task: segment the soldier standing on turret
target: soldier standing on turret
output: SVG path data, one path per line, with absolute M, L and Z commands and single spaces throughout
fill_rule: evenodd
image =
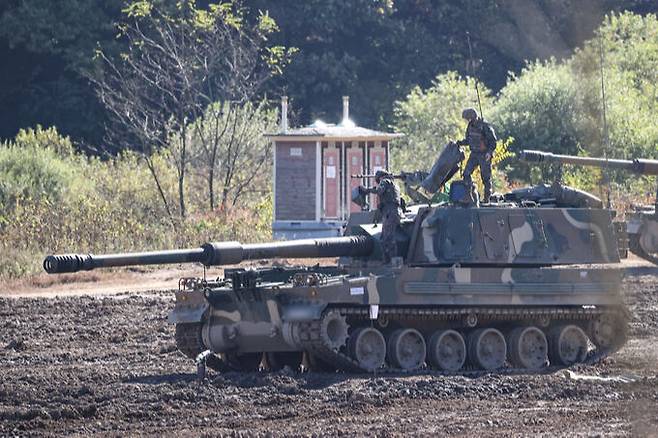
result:
M 468 121 L 465 138 L 457 142 L 458 145 L 468 145 L 470 149 L 470 156 L 466 164 L 463 174 L 463 180 L 470 186 L 472 183 L 471 173 L 479 166 L 482 180 L 484 187 L 484 193 L 483 202 L 488 204 L 491 193 L 491 174 L 492 170 L 491 163 L 492 158 L 495 151 L 497 138 L 493 129 L 486 121 L 479 117 L 477 111 L 472 108 L 463 109 L 462 117 Z
M 393 177 L 390 173 L 380 170 L 375 173 L 375 177 L 376 187 L 368 188 L 364 188 L 364 193 L 375 193 L 378 197 L 378 210 L 380 211 L 382 224 L 381 242 L 383 253 L 383 258 L 385 263 L 390 263 L 392 257 L 397 256 L 397 244 L 395 238 L 395 233 L 402 216 L 401 201 L 400 190 L 394 182 Z

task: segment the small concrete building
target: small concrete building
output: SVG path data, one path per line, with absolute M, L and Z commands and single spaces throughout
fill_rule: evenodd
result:
M 338 125 L 317 121 L 311 125 L 299 128 L 289 128 L 287 117 L 287 97 L 282 97 L 280 132 L 266 135 L 273 143 L 274 157 L 274 211 L 273 234 L 276 239 L 290 239 L 310 237 L 326 237 L 340 235 L 346 220 L 351 212 L 360 208 L 351 202 L 351 189 L 361 184 L 375 183 L 349 177 L 355 174 L 373 173 L 381 169 L 389 169 L 389 142 L 402 134 L 381 132 L 357 126 L 349 119 L 349 99 L 346 95 L 343 99 L 343 119 Z

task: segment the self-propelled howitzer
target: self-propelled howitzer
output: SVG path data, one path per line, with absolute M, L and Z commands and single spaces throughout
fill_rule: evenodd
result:
M 266 258 L 339 257 L 338 262 L 329 266 L 226 267 L 222 278 L 181 279 L 170 321 L 176 326 L 176 347 L 189 358 L 210 358 L 218 368 L 252 371 L 262 368 L 299 367 L 302 363 L 313 369 L 357 371 L 434 369 L 443 373 L 477 373 L 497 371 L 528 372 L 589 361 L 609 353 L 623 344 L 627 316 L 620 293 L 621 273 L 615 266 L 623 252 L 623 233 L 613 224 L 614 212 L 604 208 L 597 198 L 574 189 L 543 186 L 514 192 L 483 206 L 464 203 L 464 183 L 452 182 L 450 203 L 409 206 L 396 233 L 398 252 L 389 265 L 382 262 L 380 239 L 382 228 L 371 210 L 352 214 L 342 237 L 243 245 L 233 242 L 207 244 L 198 249 L 100 256 L 88 255 L 48 256 L 43 265 L 49 273 L 66 272 L 110 266 L 191 262 L 212 266 Z M 546 197 L 546 190 L 561 196 Z M 590 342 L 597 347 L 589 351 Z
M 654 205 L 642 206 L 634 206 L 634 210 L 626 213 L 626 226 L 629 239 L 629 250 L 638 256 L 658 265 L 658 217 L 655 212 L 658 204 L 658 186 Z M 569 164 L 627 171 L 637 174 L 658 176 L 658 160 L 637 158 L 632 160 L 597 158 L 555 154 L 546 152 L 531 150 L 520 151 L 520 157 L 528 162 Z

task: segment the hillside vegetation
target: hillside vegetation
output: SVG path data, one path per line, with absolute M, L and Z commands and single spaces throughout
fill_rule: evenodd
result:
M 341 95 L 352 95 L 352 114 L 360 125 L 383 128 L 393 121 L 393 102 L 404 98 L 415 85 L 427 88 L 438 73 L 454 70 L 461 75 L 476 75 L 491 89 L 497 92 L 505 85 L 508 71 L 519 73 L 527 60 L 563 59 L 593 35 L 605 15 L 626 10 L 643 15 L 658 12 L 658 2 L 650 0 L 334 0 L 231 0 L 245 6 L 254 21 L 260 11 L 266 11 L 278 24 L 280 31 L 268 37 L 272 43 L 299 49 L 293 63 L 278 79 L 267 84 L 262 96 L 277 96 L 284 92 L 290 96 L 292 115 L 297 123 L 307 123 L 319 118 L 333 122 L 340 117 Z M 37 125 L 57 126 L 60 132 L 87 146 L 100 146 L 108 117 L 86 77 L 89 71 L 99 67 L 93 58 L 98 47 L 114 55 L 126 51 L 129 42 L 117 36 L 117 22 L 123 22 L 125 5 L 136 0 L 11 0 L 0 2 L 0 57 L 4 62 L 0 63 L 0 139 L 10 139 L 19 129 Z M 471 36 L 475 68 L 468 67 L 467 31 Z M 157 4 L 173 8 L 190 0 L 156 0 Z M 194 0 L 202 9 L 217 0 Z

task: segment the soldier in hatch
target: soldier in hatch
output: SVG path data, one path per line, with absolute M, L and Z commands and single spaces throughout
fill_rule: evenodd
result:
M 491 193 L 491 161 L 495 151 L 497 138 L 493 129 L 486 121 L 479 117 L 477 111 L 472 108 L 468 108 L 462 111 L 462 117 L 468 121 L 465 138 L 457 142 L 458 145 L 468 145 L 470 149 L 470 156 L 466 164 L 463 174 L 463 179 L 467 184 L 472 185 L 471 173 L 479 166 L 482 180 L 484 187 L 484 195 L 482 201 L 488 204 Z
M 378 208 L 382 217 L 382 226 L 381 243 L 383 251 L 383 258 L 385 263 L 390 263 L 392 257 L 397 256 L 397 244 L 395 238 L 395 233 L 402 216 L 401 201 L 400 190 L 394 182 L 391 174 L 381 170 L 376 172 L 375 177 L 376 187 L 369 188 L 365 188 L 364 193 L 375 193 L 378 197 Z

